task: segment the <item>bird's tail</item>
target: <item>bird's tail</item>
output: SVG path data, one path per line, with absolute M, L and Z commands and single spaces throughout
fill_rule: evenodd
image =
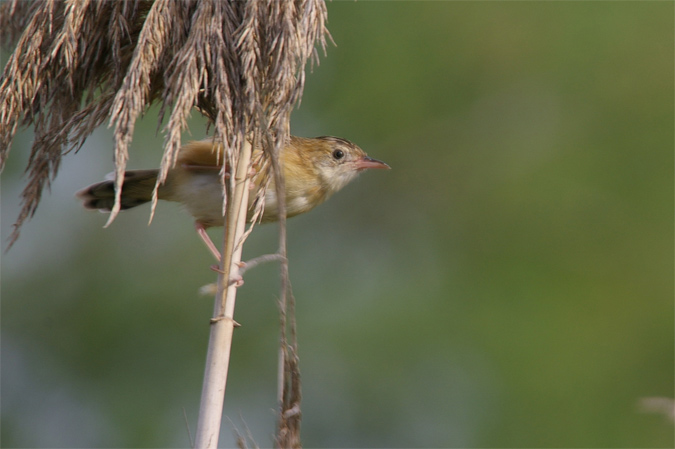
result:
M 151 201 L 153 191 L 157 180 L 158 170 L 133 170 L 131 171 L 126 171 L 121 196 L 121 209 L 123 210 L 135 207 L 145 203 Z M 93 184 L 77 192 L 75 196 L 83 201 L 83 204 L 86 209 L 98 210 L 106 212 L 110 212 L 113 207 L 115 199 L 115 191 L 114 180 L 108 178 L 108 180 Z

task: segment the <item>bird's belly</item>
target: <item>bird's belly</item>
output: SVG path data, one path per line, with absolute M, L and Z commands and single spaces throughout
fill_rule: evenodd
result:
M 216 173 L 191 173 L 189 179 L 184 182 L 173 183 L 177 186 L 172 199 L 180 202 L 195 219 L 207 226 L 224 226 L 224 215 L 222 189 L 220 181 L 220 175 Z M 287 217 L 291 217 L 308 211 L 321 202 L 324 198 L 315 198 L 297 193 L 286 197 L 286 207 Z M 279 213 L 276 192 L 272 182 L 266 191 L 264 211 L 261 222 L 278 221 Z M 248 219 L 252 220 L 256 191 L 249 191 L 249 204 Z
M 203 174 L 192 174 L 189 181 L 182 184 L 177 192 L 178 200 L 196 220 L 207 226 L 222 226 L 224 223 L 224 216 L 222 186 L 220 182 L 219 175 L 215 173 Z
M 310 210 L 315 206 L 307 196 L 302 195 L 286 196 L 286 214 L 288 218 L 301 214 Z M 279 213 L 277 197 L 273 184 L 268 189 L 265 196 L 265 207 L 262 222 L 275 221 L 279 219 Z

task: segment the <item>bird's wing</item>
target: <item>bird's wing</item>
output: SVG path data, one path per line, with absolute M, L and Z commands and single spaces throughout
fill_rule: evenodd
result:
M 189 171 L 219 171 L 222 167 L 224 162 L 226 168 L 226 173 L 230 172 L 229 164 L 225 160 L 223 147 L 219 145 L 216 147 L 211 139 L 209 138 L 199 141 L 192 141 L 183 146 L 180 150 L 176 164 Z M 252 156 L 254 169 L 258 170 L 262 168 L 262 162 L 260 158 L 263 152 L 259 149 L 255 149 Z
M 193 141 L 188 143 L 181 148 L 177 160 L 177 164 L 188 170 L 202 171 L 205 170 L 220 170 L 224 162 L 223 147 L 214 145 L 211 139 L 206 139 L 199 141 Z

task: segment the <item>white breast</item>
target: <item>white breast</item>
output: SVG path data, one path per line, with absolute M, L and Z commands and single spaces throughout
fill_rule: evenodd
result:
M 222 226 L 224 221 L 223 207 L 222 186 L 219 179 L 220 175 L 216 173 L 193 173 L 188 182 L 183 183 L 177 187 L 176 194 L 178 199 L 195 219 L 209 226 Z

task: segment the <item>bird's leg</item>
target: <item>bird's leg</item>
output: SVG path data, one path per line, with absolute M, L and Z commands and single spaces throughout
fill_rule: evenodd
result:
M 246 262 L 241 262 L 237 263 L 239 270 L 238 274 L 230 279 L 230 283 L 234 283 L 238 287 L 243 285 L 243 274 L 248 270 L 260 264 L 272 261 L 282 261 L 284 258 L 278 253 L 259 256 Z M 221 262 L 221 255 L 217 248 L 206 232 L 206 226 L 202 223 L 196 220 L 195 225 L 195 229 L 200 237 L 217 260 Z M 216 264 L 210 268 L 219 273 L 224 274 L 222 270 Z
M 204 242 L 208 248 L 219 262 L 221 261 L 221 255 L 212 241 L 206 232 L 206 226 L 202 223 L 196 220 L 195 224 L 195 228 L 197 232 L 200 237 Z M 244 283 L 241 274 L 236 274 L 238 275 L 232 277 L 229 282 L 231 284 L 235 284 L 236 287 L 240 287 Z M 225 274 L 218 265 L 214 265 L 210 268 L 218 273 Z
M 206 231 L 206 226 L 202 223 L 196 220 L 195 224 L 195 228 L 198 234 L 203 241 L 214 256 L 220 263 L 221 260 L 221 255 L 217 248 L 208 235 Z

